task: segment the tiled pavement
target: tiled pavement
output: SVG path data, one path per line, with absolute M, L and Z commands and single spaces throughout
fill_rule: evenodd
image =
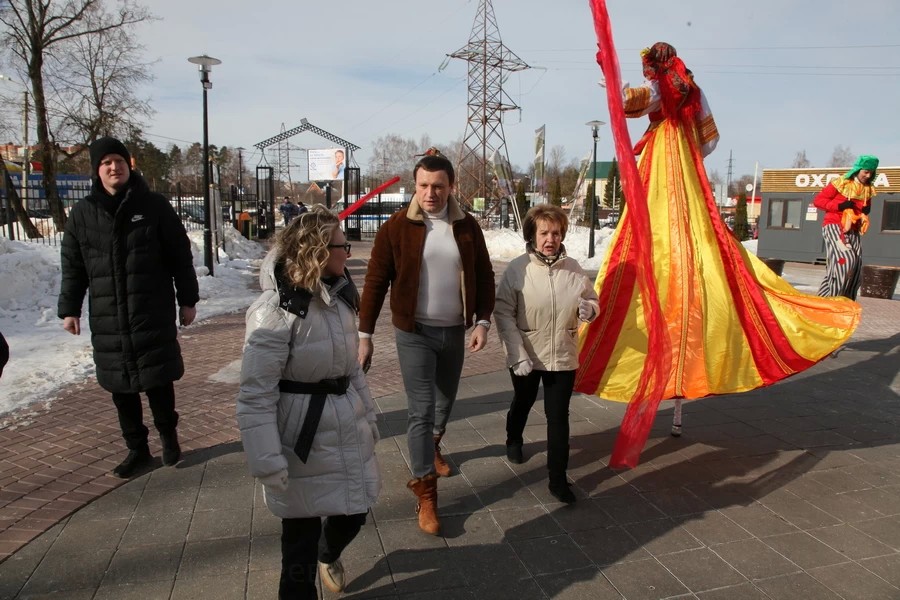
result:
M 538 405 L 527 426 L 526 464 L 508 465 L 502 451 L 509 383 L 494 333 L 486 350 L 468 359 L 460 396 L 445 442 L 457 474 L 440 482 L 441 538 L 418 533 L 406 483 L 405 407 L 386 315 L 380 319 L 370 383 L 381 410 L 379 456 L 386 481 L 383 494 L 363 532 L 344 554 L 350 580 L 346 597 L 419 598 L 557 598 L 900 599 L 900 302 L 863 299 L 863 323 L 846 348 L 809 371 L 767 390 L 693 402 L 685 406 L 685 435 L 678 440 L 667 435 L 671 406 L 665 404 L 638 469 L 617 473 L 605 467 L 623 406 L 580 396 L 573 398 L 570 475 L 580 500 L 572 507 L 556 504 L 546 490 L 544 420 Z M 259 487 L 248 477 L 232 414 L 243 329 L 243 315 L 235 313 L 186 329 L 182 338 L 189 373 L 176 386 L 185 458 L 176 468 L 159 468 L 123 484 L 107 474 L 123 454 L 110 398 L 91 381 L 62 391 L 49 407 L 14 416 L 0 433 L 0 598 L 129 599 L 274 598 L 279 564 L 278 523 L 262 505 Z M 353 244 L 356 260 L 365 259 L 367 244 Z M 364 262 L 354 262 L 355 279 L 360 282 Z

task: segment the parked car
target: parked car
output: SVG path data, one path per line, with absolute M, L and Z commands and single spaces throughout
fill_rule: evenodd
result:
M 204 223 L 205 209 L 202 204 L 183 204 L 180 211 L 180 215 L 183 220 L 199 223 Z M 221 205 L 222 215 L 224 220 L 230 222 L 234 219 L 231 205 Z
M 180 208 L 180 215 L 182 219 L 194 222 L 203 223 L 205 214 L 204 207 L 200 205 L 186 204 Z
M 36 219 L 49 219 L 53 217 L 49 209 L 30 209 L 26 211 L 29 218 L 33 220 Z M 0 225 L 5 225 L 7 222 L 7 208 L 4 206 L 0 206 Z

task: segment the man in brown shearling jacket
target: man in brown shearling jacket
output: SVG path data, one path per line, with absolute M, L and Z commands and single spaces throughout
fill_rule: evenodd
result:
M 407 396 L 409 412 L 407 438 L 413 479 L 407 485 L 418 497 L 417 511 L 420 529 L 436 536 L 441 529 L 437 514 L 437 476 L 450 476 L 451 468 L 441 455 L 439 447 L 457 393 L 466 347 L 472 352 L 478 352 L 486 343 L 495 296 L 494 275 L 482 232 L 476 220 L 462 210 L 451 194 L 456 179 L 452 163 L 432 148 L 414 167 L 416 192 L 408 208 L 397 212 L 382 226 L 376 236 L 365 280 L 359 315 L 359 363 L 367 369 L 373 353 L 372 334 L 388 288 L 398 356 Z M 467 344 L 464 332 L 474 325 Z

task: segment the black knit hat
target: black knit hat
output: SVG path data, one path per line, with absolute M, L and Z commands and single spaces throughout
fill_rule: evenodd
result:
M 110 137 L 102 137 L 93 142 L 90 146 L 89 150 L 92 172 L 92 176 L 97 176 L 100 163 L 104 157 L 110 154 L 116 154 L 121 155 L 131 169 L 131 157 L 129 152 L 123 143 L 117 139 Z

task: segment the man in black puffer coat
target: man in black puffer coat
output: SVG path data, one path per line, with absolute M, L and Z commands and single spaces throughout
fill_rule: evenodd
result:
M 64 328 L 72 334 L 80 335 L 80 319 L 85 291 L 89 292 L 89 320 L 98 384 L 111 393 L 129 454 L 113 473 L 125 479 L 153 461 L 148 445 L 148 430 L 143 421 L 139 392 L 145 392 L 163 445 L 163 464 L 174 465 L 180 458 L 173 382 L 183 376 L 184 366 L 177 338 L 175 303 L 177 299 L 181 325 L 187 325 L 194 321 L 199 294 L 189 239 L 178 216 L 164 196 L 150 192 L 145 180 L 130 168 L 130 153 L 119 140 L 104 136 L 89 146 L 93 181 L 92 193 L 73 207 L 66 224 L 61 251 L 62 278 L 57 315 L 64 320 Z

